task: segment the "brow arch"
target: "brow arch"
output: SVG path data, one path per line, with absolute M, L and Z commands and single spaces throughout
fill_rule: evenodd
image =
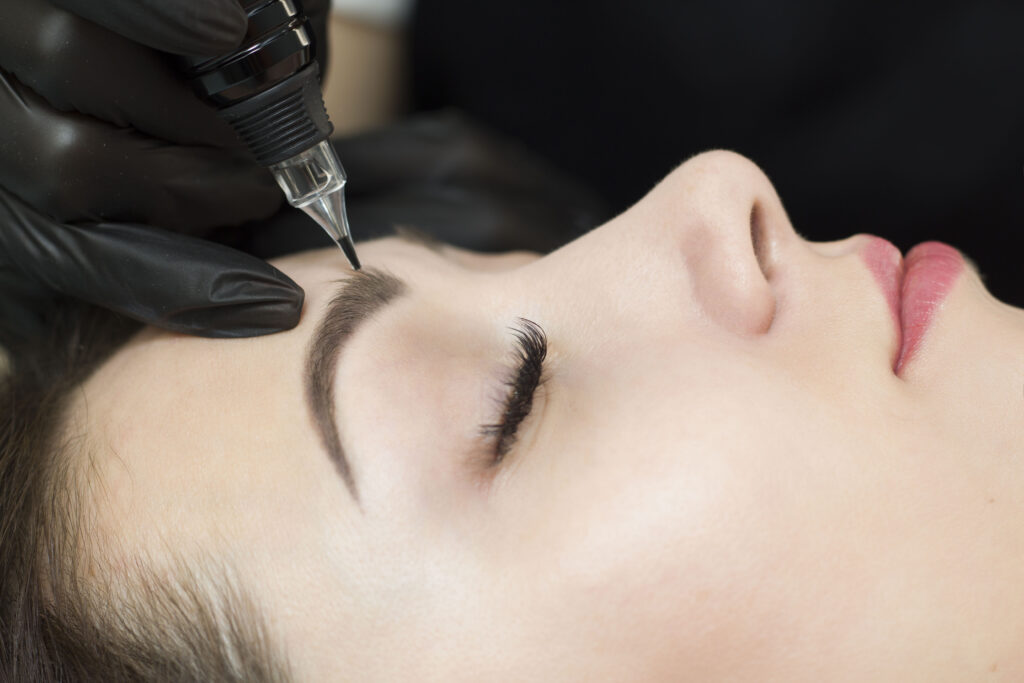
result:
M 353 274 L 341 283 L 339 290 L 329 304 L 310 341 L 306 359 L 305 382 L 307 404 L 323 445 L 353 497 L 358 502 L 358 491 L 349 460 L 344 451 L 335 417 L 335 398 L 334 385 L 337 365 L 343 348 L 358 328 L 375 314 L 407 291 L 406 283 L 395 276 L 377 269 L 367 268 Z

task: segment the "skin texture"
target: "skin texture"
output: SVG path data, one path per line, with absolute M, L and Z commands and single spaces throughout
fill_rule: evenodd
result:
M 625 214 L 550 255 L 483 256 L 386 239 L 360 246 L 362 260 L 408 280 L 410 293 L 362 327 L 343 353 L 336 379 L 338 422 L 362 499 L 357 507 L 322 449 L 304 402 L 301 377 L 305 344 L 347 266 L 336 251 L 309 253 L 274 262 L 308 293 L 302 323 L 292 331 L 258 339 L 212 341 L 145 330 L 84 385 L 73 417 L 96 454 L 98 538 L 118 541 L 104 556 L 112 572 L 141 553 L 157 565 L 175 553 L 210 553 L 233 565 L 261 599 L 302 680 L 535 681 L 919 681 L 1020 680 L 1024 675 L 1024 404 L 1024 314 L 992 299 L 970 267 L 959 277 L 914 361 L 897 378 L 891 369 L 897 343 L 891 312 L 859 253 L 870 240 L 863 234 L 835 243 L 808 243 L 795 234 L 769 181 L 752 163 L 732 153 L 712 152 L 688 160 Z M 520 315 L 541 324 L 549 339 L 547 378 L 504 463 L 491 468 L 478 425 L 495 421 L 513 352 L 509 328 Z M 761 232 L 758 260 L 750 235 L 754 206 Z

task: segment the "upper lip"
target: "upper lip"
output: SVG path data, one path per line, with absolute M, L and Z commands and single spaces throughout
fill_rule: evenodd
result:
M 902 318 L 902 292 L 905 275 L 905 266 L 903 256 L 898 248 L 890 242 L 882 238 L 873 236 L 860 253 L 875 278 L 884 295 L 889 306 L 894 325 L 896 337 L 890 364 L 895 372 L 902 352 L 904 334 Z

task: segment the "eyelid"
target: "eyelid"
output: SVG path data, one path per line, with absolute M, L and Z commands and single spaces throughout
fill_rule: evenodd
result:
M 547 336 L 539 324 L 524 318 L 518 318 L 514 327 L 510 327 L 514 341 L 515 364 L 504 381 L 504 394 L 500 402 L 500 413 L 497 419 L 488 424 L 481 425 L 480 432 L 490 446 L 491 457 L 488 465 L 492 467 L 501 463 L 518 441 L 521 425 L 532 415 L 537 392 L 543 385 L 546 379 L 545 364 L 548 348 Z

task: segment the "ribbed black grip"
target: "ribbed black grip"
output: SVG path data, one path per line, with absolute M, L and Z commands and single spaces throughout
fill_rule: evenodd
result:
M 334 129 L 327 115 L 320 88 L 318 63 L 314 62 L 273 87 L 218 112 L 232 126 L 261 165 L 268 166 L 288 159 L 328 138 Z

